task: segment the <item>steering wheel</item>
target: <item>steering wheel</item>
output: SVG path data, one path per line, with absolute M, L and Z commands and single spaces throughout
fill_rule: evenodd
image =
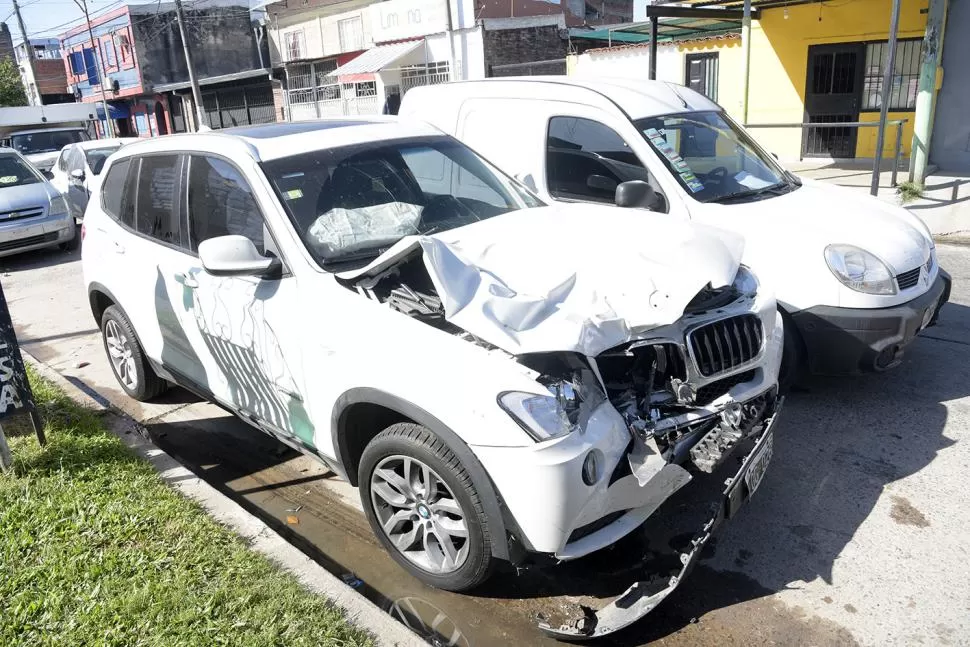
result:
M 712 168 L 705 176 L 705 181 L 713 181 L 722 186 L 730 173 L 727 168 L 723 166 Z
M 434 197 L 426 204 L 421 214 L 421 229 L 426 233 L 432 233 L 442 223 L 470 216 L 476 220 L 480 220 L 477 214 L 452 195 L 447 194 Z

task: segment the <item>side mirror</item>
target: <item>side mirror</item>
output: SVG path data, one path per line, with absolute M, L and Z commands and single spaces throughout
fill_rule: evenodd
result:
M 85 179 L 85 172 L 81 169 L 76 169 L 70 172 L 70 176 L 71 180 L 79 184 L 83 183 Z
M 643 208 L 655 210 L 660 197 L 653 188 L 647 182 L 640 180 L 634 180 L 621 183 L 616 187 L 615 194 L 615 202 L 616 206 L 626 208 Z
M 589 176 L 587 179 L 587 187 L 594 190 L 606 192 L 613 192 L 618 188 L 618 184 L 615 180 L 603 175 L 594 174 Z
M 250 239 L 240 235 L 227 235 L 206 240 L 199 244 L 199 256 L 203 267 L 207 273 L 216 276 L 266 276 L 281 266 L 278 258 L 261 255 Z

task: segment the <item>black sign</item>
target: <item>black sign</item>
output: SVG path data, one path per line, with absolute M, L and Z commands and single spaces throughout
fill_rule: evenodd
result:
M 28 413 L 40 441 L 44 443 L 43 430 L 36 412 L 33 396 L 7 304 L 1 285 L 0 286 L 0 420 L 12 415 Z

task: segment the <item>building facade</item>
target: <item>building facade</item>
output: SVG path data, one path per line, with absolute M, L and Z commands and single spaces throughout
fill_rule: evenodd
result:
M 347 2 L 324 2 L 317 0 L 295 9 L 279 2 L 266 6 L 273 64 L 278 71 L 277 113 L 287 119 L 302 119 L 338 115 L 393 113 L 405 92 L 412 87 L 456 79 L 484 78 L 484 65 L 481 28 L 475 24 L 472 0 L 390 0 L 375 3 Z
M 33 55 L 33 66 L 28 59 L 28 46 L 22 42 L 15 47 L 16 60 L 29 104 L 34 105 L 59 103 L 74 102 L 74 95 L 68 91 L 66 78 L 59 39 L 30 39 L 30 45 Z
M 118 136 L 148 137 L 187 130 L 199 125 L 194 123 L 195 108 L 190 96 L 187 65 L 172 3 L 154 3 L 145 5 L 126 5 L 91 20 L 92 42 L 86 24 L 68 31 L 61 38 L 64 67 L 69 89 L 80 102 L 102 102 L 102 84 L 108 100 L 107 116 L 102 109 L 101 133 L 105 132 L 104 118 L 111 118 Z M 205 90 L 203 97 L 207 126 L 218 127 L 273 120 L 271 88 L 269 82 L 268 52 L 259 45 L 260 28 L 252 24 L 248 4 L 189 6 L 186 12 L 187 37 L 192 50 L 195 73 Z

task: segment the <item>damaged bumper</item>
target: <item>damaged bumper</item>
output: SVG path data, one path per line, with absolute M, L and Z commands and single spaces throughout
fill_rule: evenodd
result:
M 735 515 L 760 485 L 772 456 L 773 446 L 773 430 L 784 400 L 779 398 L 770 417 L 765 419 L 763 429 L 753 448 L 744 459 L 740 468 L 733 477 L 727 480 L 720 500 L 715 503 L 712 515 L 693 537 L 685 550 L 678 555 L 680 566 L 679 570 L 662 576 L 661 580 L 635 582 L 625 592 L 597 611 L 584 609 L 585 615 L 571 624 L 553 627 L 543 621 L 539 621 L 539 627 L 545 634 L 555 638 L 574 641 L 598 638 L 623 629 L 651 612 L 683 582 L 698 560 L 704 547 L 720 524 Z

